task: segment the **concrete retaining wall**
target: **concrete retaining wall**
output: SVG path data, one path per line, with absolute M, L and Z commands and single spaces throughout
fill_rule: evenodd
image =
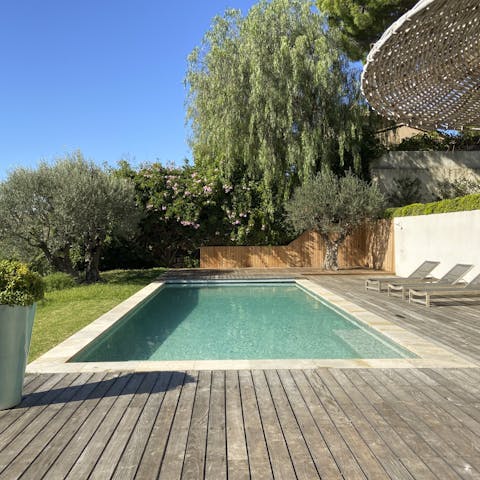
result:
M 394 218 L 395 264 L 397 275 L 407 276 L 421 263 L 425 260 L 437 260 L 442 263 L 433 271 L 434 276 L 441 276 L 457 263 L 465 263 L 475 265 L 474 269 L 469 272 L 464 279 L 469 280 L 480 272 L 480 210 L 473 211 Z
M 437 151 L 413 151 L 409 152 L 393 151 L 387 153 L 372 163 L 372 176 L 378 183 L 383 192 L 390 193 L 395 190 L 394 180 L 400 178 L 419 178 L 422 183 L 422 201 L 427 202 L 436 200 L 435 196 L 439 182 L 447 180 L 451 181 L 463 178 L 480 180 L 480 151 L 441 152 Z

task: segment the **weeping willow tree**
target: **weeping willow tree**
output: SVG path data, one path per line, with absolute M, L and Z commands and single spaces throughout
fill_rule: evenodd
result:
M 243 17 L 238 10 L 228 10 L 223 17 L 216 17 L 201 43 L 189 56 L 186 80 L 188 90 L 187 119 L 192 127 L 191 144 L 196 164 L 217 168 L 227 184 L 239 185 L 255 180 L 262 199 L 262 227 L 267 233 L 278 218 L 285 200 L 289 198 L 294 188 L 326 165 L 338 173 L 351 168 L 361 171 L 364 125 L 368 116 L 360 98 L 358 74 L 338 48 L 339 34 L 333 27 L 327 28 L 325 17 L 314 8 L 314 3 L 307 0 L 262 0 Z

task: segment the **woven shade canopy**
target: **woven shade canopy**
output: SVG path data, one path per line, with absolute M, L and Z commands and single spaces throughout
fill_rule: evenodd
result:
M 442 128 L 459 130 L 465 127 L 480 127 L 480 0 L 422 0 L 392 25 L 370 51 L 362 76 L 362 90 L 369 104 L 380 114 L 393 120 L 428 129 Z

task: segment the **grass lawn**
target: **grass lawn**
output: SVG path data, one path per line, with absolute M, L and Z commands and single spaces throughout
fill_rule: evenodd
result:
M 103 272 L 101 276 L 104 282 L 91 285 L 82 285 L 46 293 L 45 298 L 37 304 L 37 308 L 29 356 L 29 361 L 32 361 L 94 320 L 148 284 L 166 270 L 162 268 L 155 268 L 143 270 L 118 270 Z

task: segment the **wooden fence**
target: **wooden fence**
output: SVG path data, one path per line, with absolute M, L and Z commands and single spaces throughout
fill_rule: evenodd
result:
M 246 268 L 250 267 L 263 268 L 307 267 L 322 268 L 324 255 L 324 245 L 319 233 L 312 231 L 307 231 L 289 244 L 284 246 L 208 246 L 200 248 L 200 267 L 213 269 Z M 355 267 L 372 268 L 394 272 L 393 223 L 389 220 L 381 220 L 361 227 L 354 234 L 347 238 L 343 246 L 339 249 L 338 262 L 340 268 L 351 268 Z

